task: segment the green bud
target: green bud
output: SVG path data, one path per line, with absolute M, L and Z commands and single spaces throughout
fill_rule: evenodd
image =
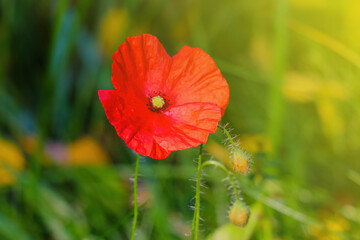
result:
M 237 226 L 242 227 L 246 226 L 247 223 L 250 215 L 250 209 L 242 202 L 238 200 L 233 204 L 233 205 L 229 213 L 229 218 L 232 224 L 236 225 Z
M 235 168 L 236 171 L 242 173 L 242 174 L 246 174 L 249 172 L 250 166 L 250 157 L 244 152 L 241 149 L 237 148 L 236 148 L 233 153 L 233 164 Z

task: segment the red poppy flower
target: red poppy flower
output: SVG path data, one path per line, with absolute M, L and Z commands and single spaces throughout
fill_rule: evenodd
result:
M 112 73 L 112 83 L 116 90 L 99 90 L 98 94 L 108 119 L 115 128 L 118 134 L 126 143 L 129 148 L 142 155 L 157 159 L 164 159 L 173 151 L 194 147 L 206 142 L 209 134 L 215 132 L 218 124 L 224 112 L 229 100 L 229 89 L 226 81 L 210 56 L 200 49 L 196 49 L 185 46 L 174 56 L 170 57 L 155 36 L 145 34 L 139 36 L 127 38 L 113 55 Z

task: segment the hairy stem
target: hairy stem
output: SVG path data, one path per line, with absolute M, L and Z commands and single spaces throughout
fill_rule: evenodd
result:
M 201 168 L 204 168 L 206 166 L 211 165 L 219 167 L 221 169 L 228 175 L 229 181 L 233 188 L 236 199 L 237 200 L 239 200 L 239 196 L 237 188 L 235 182 L 234 182 L 232 173 L 222 164 L 216 161 L 210 160 L 208 160 L 202 164 Z
M 130 239 L 133 240 L 134 238 L 136 226 L 138 213 L 138 205 L 137 192 L 137 188 L 138 176 L 139 166 L 140 154 L 137 154 L 136 161 L 135 173 L 134 182 L 134 212 L 133 223 L 132 228 L 131 235 Z
M 230 141 L 235 150 L 236 146 L 234 142 L 233 139 L 230 134 L 225 127 L 224 127 L 220 125 L 218 125 L 224 132 Z
M 201 143 L 200 147 L 198 161 L 197 181 L 196 184 L 196 193 L 195 206 L 193 220 L 191 236 L 191 239 L 198 240 L 199 226 L 200 206 L 200 193 L 201 181 L 202 161 L 202 149 L 203 145 Z

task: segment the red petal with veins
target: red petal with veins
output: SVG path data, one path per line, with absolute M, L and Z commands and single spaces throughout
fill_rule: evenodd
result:
M 146 107 L 142 107 L 141 101 L 136 101 L 136 97 L 134 102 L 128 102 L 127 96 L 122 91 L 114 90 L 99 90 L 98 93 L 100 100 L 105 110 L 106 115 L 111 125 L 113 125 L 117 133 L 125 142 L 129 148 L 144 156 L 150 156 L 156 159 L 163 159 L 170 155 L 170 151 L 163 148 L 156 142 L 153 136 L 154 127 L 153 123 L 158 114 L 151 112 Z
M 229 100 L 229 88 L 227 82 L 222 76 L 220 71 L 211 57 L 200 49 L 196 49 L 186 46 L 185 45 L 173 58 L 173 63 L 167 81 L 169 89 L 173 93 L 175 98 L 174 100 L 175 104 L 182 104 L 192 102 L 197 102 L 214 103 L 221 108 L 223 116 Z

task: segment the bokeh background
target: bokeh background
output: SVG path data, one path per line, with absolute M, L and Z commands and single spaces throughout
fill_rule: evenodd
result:
M 222 123 L 229 123 L 242 148 L 253 155 L 253 169 L 249 176 L 237 176 L 244 200 L 251 208 L 252 213 L 248 226 L 243 229 L 230 225 L 227 215 L 232 199 L 224 174 L 218 169 L 207 168 L 204 177 L 207 188 L 203 188 L 202 201 L 202 239 L 218 240 L 249 239 L 360 239 L 360 2 L 356 0 L 265 0 L 249 1 L 184 0 L 178 1 L 152 0 L 101 1 L 83 0 L 0 0 L 0 239 L 11 240 L 50 239 L 58 240 L 87 239 L 128 239 L 131 225 L 132 211 L 132 182 L 135 154 L 129 150 L 108 122 L 97 96 L 97 89 L 111 89 L 111 55 L 127 36 L 149 33 L 157 36 L 169 54 L 173 55 L 184 45 L 201 48 L 212 56 L 230 85 L 230 102 Z M 185 239 L 191 229 L 192 212 L 191 207 L 194 203 L 194 185 L 196 148 L 172 153 L 168 159 L 161 161 L 143 158 L 140 167 L 140 217 L 137 230 L 137 239 Z M 231 159 L 224 143 L 225 136 L 218 132 L 211 136 L 205 150 L 217 160 L 228 164 Z

